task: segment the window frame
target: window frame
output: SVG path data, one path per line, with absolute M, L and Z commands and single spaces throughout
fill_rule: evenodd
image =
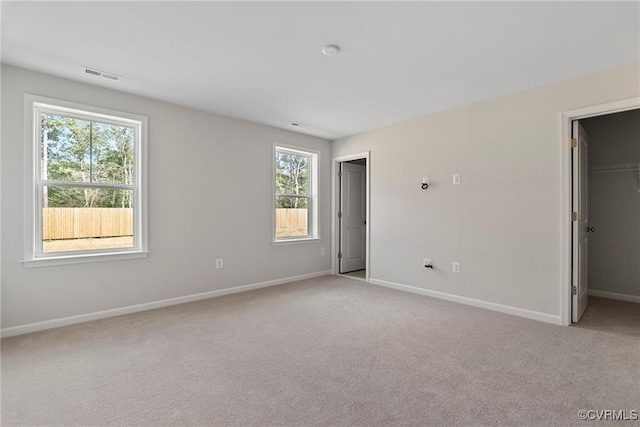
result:
M 320 241 L 319 206 L 320 159 L 320 152 L 309 148 L 284 144 L 274 141 L 272 155 L 272 245 L 276 246 Z M 290 195 L 281 195 L 277 193 L 276 184 L 276 155 L 278 152 L 309 157 L 309 175 L 308 179 L 309 191 L 309 196 L 294 196 L 307 198 L 308 203 L 307 236 L 277 237 L 276 230 L 276 198 L 279 196 L 290 197 Z
M 25 267 L 38 267 L 146 257 L 149 253 L 148 246 L 147 160 L 147 144 L 148 118 L 135 114 L 29 94 L 25 94 L 25 169 L 24 192 L 25 196 L 24 217 L 25 225 L 24 258 L 23 263 Z M 52 114 L 97 122 L 130 127 L 134 127 L 134 141 L 135 165 L 134 182 L 132 186 L 106 183 L 90 183 L 64 182 L 42 179 L 40 146 L 41 128 L 40 120 L 41 114 Z M 133 247 L 44 253 L 42 241 L 42 231 L 43 186 L 56 186 L 94 188 L 125 188 L 133 191 Z

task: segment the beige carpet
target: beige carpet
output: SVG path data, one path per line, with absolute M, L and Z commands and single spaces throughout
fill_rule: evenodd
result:
M 361 269 L 363 270 L 358 270 L 350 272 L 344 273 L 342 273 L 343 275 L 355 278 L 364 279 L 366 279 L 366 269 Z
M 327 277 L 5 339 L 2 343 L 2 425 L 219 425 L 254 426 L 355 425 L 364 426 L 407 425 L 588 425 L 578 419 L 578 410 L 640 410 L 640 311 L 634 305 L 624 325 L 561 327 L 379 287 L 347 278 Z M 596 312 L 600 299 L 594 298 L 590 310 Z

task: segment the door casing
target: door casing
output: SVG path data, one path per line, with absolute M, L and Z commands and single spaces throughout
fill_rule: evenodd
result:
M 567 326 L 571 324 L 571 313 L 572 260 L 573 256 L 572 247 L 572 230 L 573 226 L 571 217 L 572 209 L 572 168 L 571 145 L 572 121 L 577 120 L 636 109 L 640 108 L 640 97 L 633 98 L 566 111 L 561 113 L 561 172 L 562 176 L 561 207 L 562 212 L 561 227 L 562 236 L 561 241 L 561 285 L 559 291 L 560 310 L 561 324 Z
M 337 258 L 339 251 L 339 235 L 338 214 L 340 205 L 339 194 L 339 190 L 340 182 L 338 178 L 338 173 L 340 170 L 340 162 L 362 159 L 366 159 L 366 227 L 365 231 L 366 237 L 366 242 L 365 246 L 366 254 L 366 270 L 365 279 L 368 283 L 370 275 L 370 178 L 371 174 L 370 151 L 332 158 L 332 205 L 331 210 L 332 214 L 331 227 L 332 242 L 331 259 L 331 270 L 334 275 L 339 274 Z
M 340 252 L 343 256 L 338 258 L 338 270 L 341 274 L 364 269 L 366 260 L 366 165 L 356 164 L 348 161 L 339 163 L 342 174 L 339 174 L 340 188 L 340 205 L 339 210 L 342 214 L 338 221 L 340 229 L 339 235 L 340 241 Z

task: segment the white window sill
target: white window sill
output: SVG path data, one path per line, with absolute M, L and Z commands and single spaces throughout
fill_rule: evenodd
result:
M 321 238 L 301 238 L 299 239 L 278 240 L 271 243 L 275 247 L 280 246 L 296 245 L 303 244 L 309 244 L 319 242 L 321 241 Z
M 46 267 L 63 265 L 76 264 L 99 262 L 121 260 L 142 258 L 146 258 L 151 251 L 133 251 L 131 252 L 120 252 L 100 253 L 88 254 L 45 257 L 27 260 L 22 261 L 22 262 L 26 268 Z

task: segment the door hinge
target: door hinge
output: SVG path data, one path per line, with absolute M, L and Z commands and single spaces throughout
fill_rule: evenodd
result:
M 341 178 L 342 178 L 342 172 L 340 172 L 342 171 L 338 172 L 338 177 Z
M 338 253 L 338 259 L 342 259 L 342 253 Z
M 338 214 L 338 218 L 341 219 L 342 217 L 342 212 L 339 212 Z
M 572 286 L 572 295 L 577 295 L 577 288 L 576 286 Z
M 571 220 L 573 221 L 577 221 L 578 217 L 577 212 L 572 212 L 571 215 Z
M 576 148 L 577 146 L 577 140 L 576 138 L 572 138 L 571 141 L 571 148 Z

